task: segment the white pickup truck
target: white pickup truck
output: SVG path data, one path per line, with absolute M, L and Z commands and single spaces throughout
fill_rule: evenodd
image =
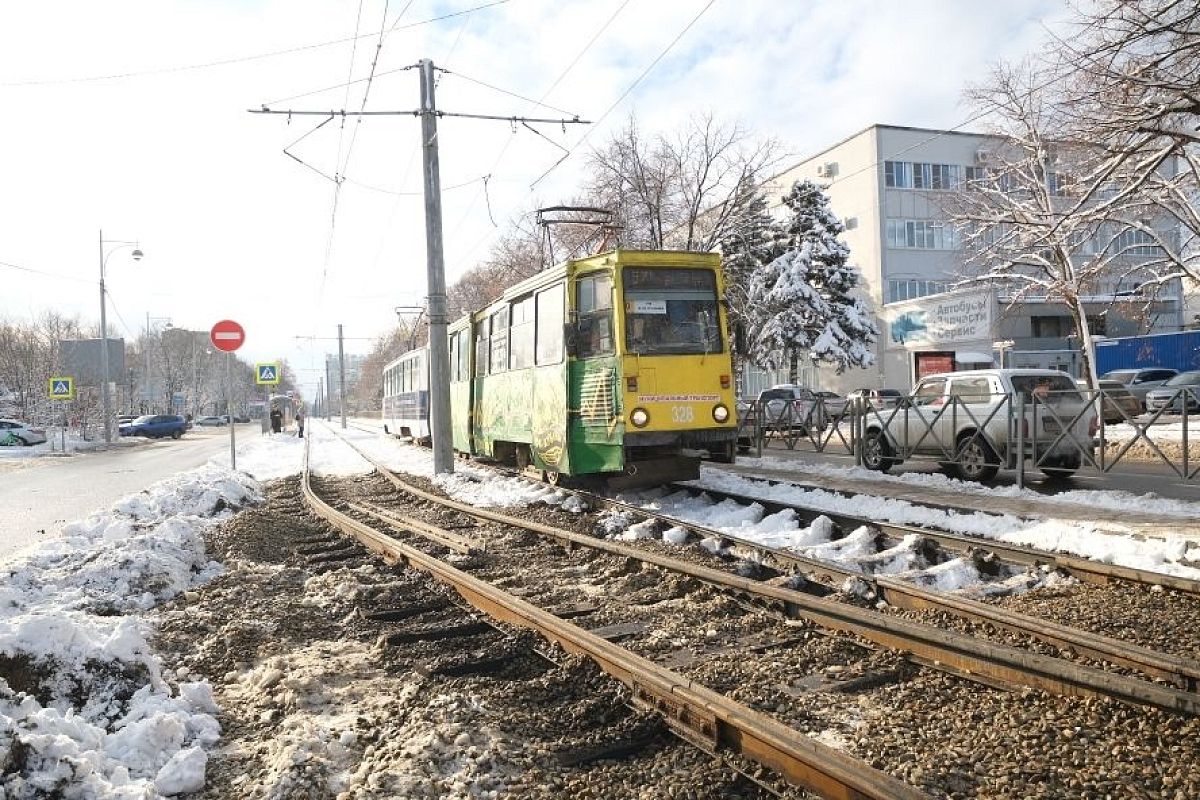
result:
M 867 409 L 863 425 L 862 464 L 881 472 L 913 456 L 936 456 L 964 479 L 978 481 L 992 479 L 1000 467 L 1014 468 L 1020 458 L 1030 458 L 1035 466 L 1051 477 L 1070 477 L 1083 463 L 1084 452 L 1090 456 L 1098 423 L 1094 407 L 1065 371 L 1024 369 L 983 369 L 932 375 L 921 379 L 911 395 L 887 410 Z

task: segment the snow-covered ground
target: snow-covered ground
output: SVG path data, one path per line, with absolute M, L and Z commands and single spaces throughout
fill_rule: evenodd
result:
M 228 470 L 228 454 L 214 459 L 209 465 L 165 480 L 63 529 L 61 536 L 0 564 L 4 577 L 0 593 L 0 800 L 38 796 L 146 798 L 192 791 L 203 786 L 207 754 L 221 738 L 211 686 L 197 674 L 166 672 L 148 644 L 150 629 L 142 613 L 211 579 L 223 569 L 205 555 L 202 534 L 242 506 L 261 501 L 261 481 L 299 473 L 305 441 L 290 435 L 256 437 L 238 448 L 238 474 Z M 1180 562 L 1200 555 L 1194 545 L 1142 541 L 1095 532 L 1087 526 L 985 514 L 950 514 L 891 499 L 860 497 L 849 500 L 833 493 L 807 491 L 734 476 L 706 474 L 710 486 L 838 510 L 1072 552 L 1137 567 L 1200 578 L 1200 571 Z M 760 506 L 744 507 L 705 498 L 655 494 L 636 496 L 636 501 L 706 526 L 815 557 L 851 564 L 868 558 L 866 530 L 833 541 L 828 519 L 801 527 L 791 511 L 766 516 Z M 562 493 L 460 463 L 454 475 L 433 478 L 452 497 L 480 505 L 563 504 Z M 433 477 L 430 453 L 376 433 L 350 427 L 343 435 L 397 471 Z M 324 474 L 366 473 L 371 467 L 323 423 L 309 423 L 314 470 Z M 964 563 L 950 563 L 916 577 L 947 589 L 967 587 L 978 579 Z M 869 555 L 873 569 L 899 574 L 922 572 L 906 542 L 889 553 Z M 615 514 L 607 521 L 613 536 L 629 539 L 652 535 L 682 544 L 682 532 L 632 524 Z

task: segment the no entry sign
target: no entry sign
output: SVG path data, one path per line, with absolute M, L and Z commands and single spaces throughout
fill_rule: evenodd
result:
M 227 352 L 233 352 L 241 347 L 245 339 L 245 332 L 240 324 L 231 320 L 222 320 L 214 325 L 210 332 L 210 340 L 217 349 Z

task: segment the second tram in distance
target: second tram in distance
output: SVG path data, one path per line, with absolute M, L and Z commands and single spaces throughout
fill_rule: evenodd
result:
M 731 354 L 718 255 L 706 253 L 620 249 L 556 265 L 506 290 L 501 298 L 449 325 L 451 422 L 455 451 L 498 460 L 523 468 L 532 465 L 550 482 L 594 476 L 617 488 L 698 477 L 701 456 L 732 462 L 736 449 L 736 417 Z M 429 437 L 428 351 L 424 348 L 407 353 L 385 368 L 383 418 L 387 431 L 423 440 Z

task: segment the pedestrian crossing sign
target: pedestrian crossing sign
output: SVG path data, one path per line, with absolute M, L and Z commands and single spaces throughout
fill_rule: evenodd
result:
M 259 363 L 255 365 L 256 369 L 256 383 L 260 385 L 276 385 L 280 383 L 280 365 L 277 363 Z
M 61 376 L 49 378 L 49 399 L 54 400 L 73 400 L 75 395 L 74 377 Z

